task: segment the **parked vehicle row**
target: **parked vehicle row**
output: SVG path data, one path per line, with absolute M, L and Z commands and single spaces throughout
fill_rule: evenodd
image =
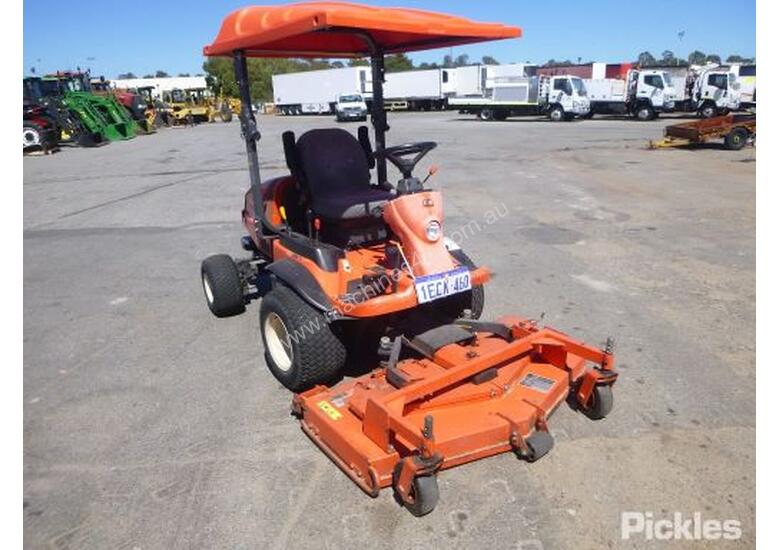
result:
M 71 144 L 84 147 L 92 147 L 119 140 L 131 139 L 140 134 L 155 133 L 161 126 L 190 125 L 200 122 L 211 122 L 218 118 L 229 123 L 238 107 L 236 101 L 208 94 L 204 87 L 184 90 L 174 89 L 161 98 L 154 98 L 153 86 L 134 88 L 112 88 L 104 78 L 90 78 L 89 72 L 73 72 L 59 72 L 41 77 L 28 77 L 23 79 L 23 153 L 48 153 L 56 150 L 60 144 Z
M 384 105 L 386 110 L 426 110 L 453 109 L 477 115 L 481 120 L 503 120 L 512 116 L 545 115 L 555 122 L 598 114 L 625 115 L 641 120 L 651 120 L 663 113 L 678 111 L 695 112 L 704 119 L 755 106 L 755 65 L 658 68 L 636 68 L 631 64 L 592 63 L 568 67 L 539 67 L 527 64 L 483 65 L 387 73 L 384 78 Z M 335 114 L 339 122 L 361 117 L 340 107 L 343 97 L 349 97 L 365 105 L 366 111 L 371 109 L 372 73 L 366 66 L 277 75 L 272 78 L 276 113 L 284 115 L 309 114 Z

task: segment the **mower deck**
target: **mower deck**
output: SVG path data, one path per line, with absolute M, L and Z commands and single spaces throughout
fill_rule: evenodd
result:
M 611 343 L 604 351 L 582 344 L 553 329 L 537 327 L 535 323 L 518 318 L 506 318 L 497 323 L 470 321 L 439 327 L 407 341 L 401 337 L 387 347 L 387 360 L 382 367 L 358 378 L 341 382 L 332 388 L 318 386 L 293 398 L 293 412 L 300 418 L 302 429 L 359 487 L 375 498 L 383 487 L 393 486 L 398 497 L 416 516 L 432 511 L 435 502 L 420 503 L 420 498 L 430 494 L 435 472 L 510 450 L 531 461 L 539 458 L 553 446 L 547 430 L 547 418 L 571 394 L 582 409 L 596 417 L 604 416 L 611 406 L 611 386 L 618 375 L 612 370 Z M 399 359 L 406 350 L 409 358 Z

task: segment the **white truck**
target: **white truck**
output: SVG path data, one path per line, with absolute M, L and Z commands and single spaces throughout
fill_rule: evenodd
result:
M 516 76 L 494 79 L 491 88 L 486 88 L 480 97 L 452 97 L 447 99 L 449 107 L 463 112 L 474 113 L 482 120 L 503 120 L 512 116 L 546 115 L 553 121 L 571 120 L 576 116 L 583 116 L 590 112 L 590 105 L 585 87 L 581 78 L 569 75 L 558 75 L 554 76 Z
M 357 94 L 364 98 L 372 93 L 370 67 L 349 67 L 273 75 L 272 82 L 276 112 L 283 115 L 320 114 L 335 114 L 337 99 L 340 95 Z
M 368 110 L 366 103 L 362 95 L 357 93 L 350 94 L 341 94 L 337 97 L 335 105 L 336 122 L 353 121 L 366 121 Z
M 738 111 L 741 107 L 741 90 L 736 75 L 728 69 L 712 65 L 707 66 L 690 66 L 686 82 L 686 88 L 683 101 L 679 108 L 688 111 L 694 111 L 704 118 L 709 118 L 728 113 L 732 111 Z
M 627 72 L 624 78 L 592 78 L 584 80 L 591 106 L 590 117 L 594 114 L 629 114 L 643 121 L 655 119 L 660 112 L 670 112 L 674 110 L 676 93 L 671 79 L 668 73 L 662 70 L 640 69 L 632 69 Z
M 729 71 L 735 75 L 739 86 L 741 105 L 743 109 L 755 108 L 756 104 L 756 64 L 730 64 Z

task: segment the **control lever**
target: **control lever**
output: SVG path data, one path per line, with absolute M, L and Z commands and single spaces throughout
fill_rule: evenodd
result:
M 427 176 L 424 179 L 422 183 L 424 184 L 433 176 L 438 172 L 439 167 L 437 165 L 433 165 L 429 167 Z

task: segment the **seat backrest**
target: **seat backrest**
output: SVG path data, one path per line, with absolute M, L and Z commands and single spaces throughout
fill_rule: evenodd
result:
M 296 145 L 296 156 L 305 179 L 305 184 L 312 196 L 331 195 L 355 190 L 355 188 L 368 187 L 370 183 L 370 171 L 364 150 L 356 138 L 343 129 L 335 128 L 331 129 L 317 129 L 308 131 L 299 138 Z

